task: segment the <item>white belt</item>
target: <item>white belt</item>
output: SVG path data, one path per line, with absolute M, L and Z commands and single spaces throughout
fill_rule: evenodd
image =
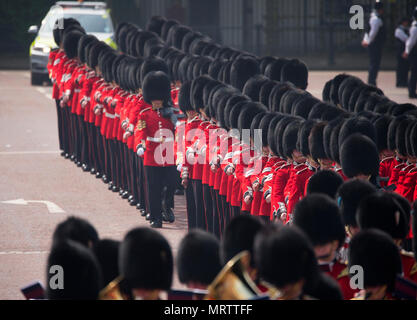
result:
M 110 114 L 112 113 L 105 112 L 105 116 L 109 118 L 114 119 L 116 117 L 115 114 Z
M 116 112 L 115 117 L 116 117 L 120 118 L 120 114 L 117 114 Z
M 147 137 L 147 141 L 155 142 L 157 143 L 168 142 L 172 142 L 175 140 L 172 138 L 165 138 L 165 139 L 161 137 L 159 138 L 151 137 Z
M 76 89 L 74 90 L 76 94 L 77 93 L 81 92 L 81 89 Z

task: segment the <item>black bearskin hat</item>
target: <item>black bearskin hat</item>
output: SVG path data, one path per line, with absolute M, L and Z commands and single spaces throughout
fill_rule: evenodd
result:
M 281 78 L 282 71 L 283 67 L 291 60 L 284 58 L 279 58 L 274 61 L 266 66 L 264 74 L 269 78 L 272 80 L 278 81 L 282 81 Z
M 362 230 L 372 228 L 381 230 L 390 235 L 393 239 L 402 240 L 406 238 L 410 229 L 410 222 L 407 215 L 398 201 L 394 198 L 392 194 L 384 191 L 378 191 L 363 198 L 359 205 L 356 215 L 357 223 Z
M 118 266 L 118 257 L 119 253 L 120 241 L 118 241 L 107 239 L 102 239 L 94 246 L 93 251 L 97 260 L 102 271 L 102 276 L 103 280 L 102 285 L 103 288 L 112 281 L 116 279 L 120 274 Z
M 302 124 L 298 133 L 297 144 L 297 150 L 300 151 L 303 156 L 307 157 L 311 155 L 311 153 L 309 145 L 309 138 L 311 131 L 313 128 L 317 123 L 317 121 L 313 120 L 306 120 Z
M 167 103 L 171 101 L 171 90 L 170 81 L 166 73 L 159 71 L 152 71 L 145 76 L 142 86 L 143 96 L 144 101 L 150 104 L 155 100 L 161 100 Z
M 346 120 L 341 129 L 339 135 L 339 148 L 349 136 L 356 133 L 359 133 L 366 136 L 372 140 L 372 141 L 376 142 L 376 133 L 375 128 L 371 121 L 363 117 L 357 117 Z
M 166 63 L 163 59 L 153 56 L 146 59 L 144 61 L 141 67 L 140 73 L 141 75 L 141 81 L 143 85 L 144 81 L 144 80 L 147 74 L 154 71 L 160 71 L 164 72 L 167 76 L 169 76 L 169 72 L 168 67 Z
M 339 248 L 343 245 L 345 238 L 345 230 L 339 208 L 334 200 L 325 194 L 311 194 L 302 199 L 296 204 L 293 215 L 294 219 L 293 224 L 305 232 L 312 242 L 313 246 L 319 246 L 324 245 L 336 240 L 339 242 Z
M 308 138 L 308 143 L 311 155 L 313 159 L 317 162 L 321 159 L 327 159 L 327 156 L 325 152 L 323 135 L 324 129 L 327 124 L 326 122 L 320 122 L 315 125 L 312 129 Z
M 159 36 L 161 36 L 161 33 L 163 25 L 167 22 L 166 18 L 165 18 L 161 16 L 153 16 L 149 21 L 147 25 L 146 26 L 146 30 L 156 33 Z
M 298 88 L 304 90 L 308 87 L 308 69 L 305 63 L 297 59 L 291 60 L 282 67 L 281 74 L 281 82 L 288 81 L 292 83 Z
M 380 286 L 387 285 L 387 289 L 388 293 L 393 292 L 397 275 L 402 275 L 402 264 L 399 249 L 390 236 L 379 230 L 372 229 L 361 231 L 353 237 L 349 245 L 348 257 L 349 263 L 349 268 L 353 266 L 361 266 L 364 272 L 363 279 L 365 289 Z
M 299 116 L 307 120 L 312 109 L 316 104 L 320 103 L 320 101 L 314 97 L 310 96 L 303 96 L 302 98 L 293 103 L 292 110 L 292 115 L 297 116 Z
M 386 115 L 382 115 L 374 121 L 374 126 L 376 131 L 376 135 L 377 145 L 379 152 L 381 152 L 388 149 L 388 131 L 389 125 L 392 120 L 391 116 Z
M 128 232 L 121 244 L 119 256 L 119 268 L 121 275 L 128 284 L 129 287 L 133 289 L 139 288 L 144 289 L 155 289 L 168 290 L 171 288 L 173 272 L 173 258 L 171 248 L 167 240 L 161 234 L 154 230 L 149 228 L 139 227 Z
M 265 83 L 269 81 L 268 78 L 260 74 L 248 79 L 243 89 L 243 94 L 247 95 L 253 101 L 258 102 L 259 100 L 259 95 L 261 88 Z
M 339 103 L 339 88 L 341 84 L 345 79 L 349 78 L 349 75 L 345 74 L 338 74 L 333 80 L 331 85 L 330 94 L 330 100 L 334 105 L 338 105 Z
M 233 61 L 231 65 L 230 74 L 230 82 L 233 86 L 242 91 L 247 80 L 256 75 L 260 73 L 259 63 L 254 58 L 247 56 L 243 56 Z
M 340 155 L 342 170 L 347 177 L 352 178 L 362 174 L 366 176 L 369 175 L 375 177 L 379 174 L 379 154 L 375 143 L 368 137 L 361 134 L 353 134 L 346 139 L 341 145 L 340 150 Z
M 324 194 L 328 196 L 333 199 L 336 199 L 336 194 L 338 189 L 343 183 L 343 179 L 339 174 L 332 170 L 321 170 L 316 173 L 309 179 L 306 190 L 308 194 Z
M 320 273 L 316 257 L 312 246 L 308 238 L 302 231 L 295 227 L 288 228 L 273 226 L 266 227 L 257 235 L 254 248 L 256 265 L 258 269 L 260 278 L 279 289 L 289 285 L 293 285 L 302 280 L 304 281 L 303 294 L 307 288 L 315 287 L 319 277 Z
M 78 49 L 78 44 L 80 40 L 83 36 L 84 34 L 80 32 L 76 31 L 75 31 L 67 33 L 64 37 L 63 42 L 63 46 L 66 56 L 70 59 L 77 57 Z
M 187 111 L 193 111 L 194 109 L 191 103 L 190 95 L 191 93 L 191 82 L 184 82 L 186 83 L 182 83 L 179 93 L 178 100 L 178 104 L 181 110 L 185 115 Z
M 347 226 L 357 227 L 356 214 L 357 210 L 362 199 L 371 194 L 377 191 L 376 187 L 369 182 L 361 179 L 352 179 L 343 183 L 338 190 L 338 202 L 342 215 L 344 223 Z
M 287 82 L 285 83 L 278 83 L 272 90 L 269 96 L 269 107 L 271 111 L 279 112 L 281 109 L 281 101 L 283 96 L 287 91 L 296 89 L 292 83 Z
M 294 150 L 297 150 L 297 145 L 298 133 L 300 129 L 302 123 L 299 121 L 293 121 L 287 125 L 283 134 L 283 154 L 286 158 L 291 159 L 293 154 Z
M 191 282 L 206 285 L 211 284 L 221 269 L 220 254 L 219 252 L 220 248 L 219 242 L 216 237 L 206 232 L 199 230 L 192 230 L 181 240 L 176 259 L 178 271 L 178 276 L 181 283 L 187 284 Z

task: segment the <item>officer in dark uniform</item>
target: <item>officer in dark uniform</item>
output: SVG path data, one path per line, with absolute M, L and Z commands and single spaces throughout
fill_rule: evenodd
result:
M 409 64 L 408 60 L 403 58 L 403 54 L 405 50 L 405 45 L 409 37 L 409 32 L 410 22 L 408 18 L 403 18 L 400 22 L 399 26 L 396 28 L 395 33 L 397 52 L 397 59 L 396 82 L 396 86 L 399 87 L 404 88 L 408 86 L 408 78 Z
M 414 10 L 413 17 L 414 20 L 411 27 L 410 31 L 410 35 L 406 43 L 405 47 L 405 51 L 402 56 L 409 59 L 411 73 L 408 85 L 409 91 L 409 97 L 413 99 L 417 98 L 416 88 L 417 84 L 417 52 L 416 48 L 417 36 L 417 6 Z
M 383 3 L 379 2 L 376 2 L 368 24 L 366 30 L 364 38 L 362 42 L 362 46 L 369 49 L 369 55 L 370 61 L 368 81 L 369 85 L 376 85 L 376 80 L 380 67 L 382 56 L 382 52 L 386 37 L 386 32 L 384 23 L 383 18 L 384 9 L 383 8 Z

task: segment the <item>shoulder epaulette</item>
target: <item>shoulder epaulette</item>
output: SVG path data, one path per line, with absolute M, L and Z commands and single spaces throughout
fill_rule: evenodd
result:
M 307 167 L 305 168 L 304 168 L 296 172 L 296 175 L 298 175 L 307 170 L 308 169 L 310 168 Z
M 151 107 L 146 107 L 148 108 L 145 108 L 138 113 L 141 114 L 142 114 L 147 111 L 151 110 Z
M 340 273 L 337 277 L 337 279 L 340 279 L 346 276 L 349 276 L 349 272 L 348 267 L 345 267 Z
M 394 156 L 391 156 L 389 157 L 384 158 L 380 161 L 381 163 L 385 161 L 394 159 Z

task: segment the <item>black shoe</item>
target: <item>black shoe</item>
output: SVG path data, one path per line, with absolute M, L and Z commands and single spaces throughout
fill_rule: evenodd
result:
M 113 183 L 111 180 L 108 184 L 108 190 L 110 190 L 111 191 L 113 187 Z
M 60 154 L 60 156 L 65 157 L 66 154 L 65 151 L 62 151 Z
M 162 221 L 159 221 L 155 220 L 150 222 L 150 227 L 153 228 L 162 228 Z
M 103 175 L 99 172 L 96 172 L 96 178 L 100 179 L 102 176 Z
M 72 155 L 71 154 L 70 159 L 73 163 L 74 162 L 76 158 L 74 157 L 76 156 Z
M 139 210 L 143 210 L 143 208 L 142 204 L 138 202 L 136 206 L 136 209 Z
M 93 175 L 95 175 L 97 172 L 95 168 L 91 168 L 90 173 Z
M 109 180 L 106 175 L 102 175 L 102 181 L 107 184 L 108 182 L 109 184 Z
M 129 201 L 130 206 L 136 206 L 137 205 L 137 201 L 135 199 L 131 199 L 133 200 Z
M 175 191 L 175 195 L 181 196 L 184 195 L 184 190 L 182 189 L 176 189 Z
M 143 218 L 144 217 L 146 216 L 146 211 L 144 209 L 140 209 L 140 214 Z
M 83 164 L 82 166 L 82 170 L 85 172 L 89 172 L 90 170 L 89 166 L 87 164 Z
M 123 193 L 121 197 L 123 198 L 121 199 L 128 199 L 129 197 L 129 193 L 130 192 L 127 191 L 123 192 Z
M 168 209 L 164 212 L 162 212 L 162 216 L 164 221 L 171 223 L 173 223 L 175 221 L 175 217 L 173 212 L 171 208 Z
M 121 188 L 120 187 L 119 194 L 121 197 L 125 191 Z
M 65 159 L 69 159 L 70 157 L 71 156 L 67 153 L 65 153 L 64 157 Z
M 151 219 L 151 217 L 149 213 L 147 215 L 146 213 L 145 219 L 148 221 L 152 220 Z
M 76 162 L 77 167 L 82 167 L 82 163 L 79 161 Z
M 119 187 L 118 187 L 114 185 L 113 184 L 112 191 L 115 192 L 119 192 L 120 188 L 119 190 Z
M 134 199 L 133 195 L 130 195 L 127 200 L 129 201 L 129 203 Z

